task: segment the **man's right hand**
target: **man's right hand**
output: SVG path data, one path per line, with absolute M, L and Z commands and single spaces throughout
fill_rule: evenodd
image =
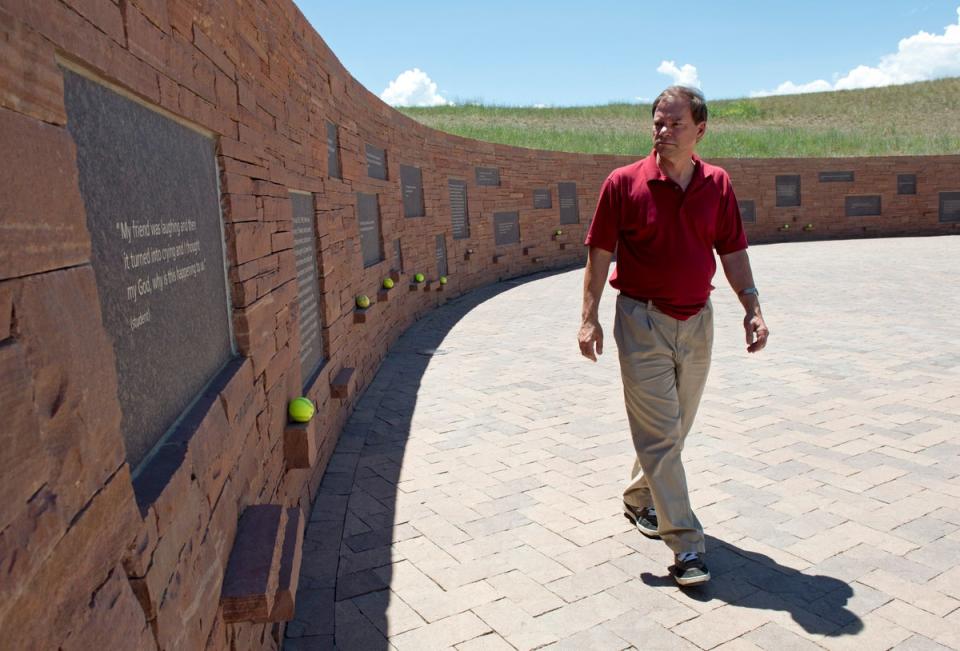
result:
M 597 355 L 602 355 L 603 347 L 603 331 L 599 321 L 585 321 L 581 327 L 578 334 L 578 338 L 581 354 L 591 360 L 597 362 Z

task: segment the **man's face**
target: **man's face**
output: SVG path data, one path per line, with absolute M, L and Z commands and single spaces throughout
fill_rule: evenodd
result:
M 672 160 L 678 161 L 691 156 L 697 143 L 706 131 L 706 121 L 696 125 L 690 109 L 689 102 L 686 98 L 668 97 L 660 101 L 654 114 L 653 123 L 653 139 L 655 149 L 660 156 Z

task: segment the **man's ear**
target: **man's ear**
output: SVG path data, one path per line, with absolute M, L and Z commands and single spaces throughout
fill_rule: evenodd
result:
M 699 143 L 704 136 L 706 132 L 707 126 L 707 122 L 703 121 L 697 125 L 698 131 L 697 142 Z

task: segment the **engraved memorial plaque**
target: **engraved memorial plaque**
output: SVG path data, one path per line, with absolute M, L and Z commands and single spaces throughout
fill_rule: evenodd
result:
M 916 195 L 916 174 L 901 174 L 897 176 L 897 195 Z
M 881 195 L 860 195 L 858 196 L 849 196 L 845 197 L 845 215 L 853 217 L 866 216 L 875 216 L 881 214 Z
M 402 190 L 404 216 L 407 218 L 425 216 L 424 200 L 421 169 L 417 167 L 404 165 L 400 164 L 400 178 Z
M 579 215 L 577 197 L 576 184 L 572 182 L 560 182 L 558 186 L 559 207 L 561 224 L 574 224 L 579 223 Z
M 369 144 L 365 144 L 365 154 L 367 165 L 367 173 L 370 178 L 384 180 L 388 180 L 387 172 L 386 151 Z
M 546 188 L 542 189 L 533 189 L 533 205 L 534 209 L 548 209 L 552 208 L 552 194 L 550 188 Z
M 296 263 L 299 311 L 301 376 L 304 384 L 308 383 L 322 360 L 321 326 L 319 308 L 319 289 L 314 209 L 313 195 L 309 194 L 290 192 L 292 206 L 294 242 L 294 251 Z
M 789 207 L 801 205 L 800 180 L 800 175 L 777 175 L 775 183 L 776 189 L 776 207 Z
M 939 222 L 946 223 L 960 222 L 960 192 L 939 192 Z
M 378 263 L 384 259 L 381 235 L 381 222 L 377 194 L 357 193 L 357 214 L 362 256 L 364 267 L 368 267 Z
M 448 267 L 446 245 L 445 240 L 445 236 L 441 234 L 436 236 L 436 254 L 437 270 L 438 276 L 444 276 L 448 275 Z
M 404 270 L 403 256 L 402 251 L 401 240 L 402 239 L 398 238 L 394 240 L 394 256 L 395 270 L 402 273 Z
M 342 177 L 339 142 L 338 127 L 333 122 L 326 122 L 327 138 L 328 162 L 328 176 L 332 178 L 342 179 Z
M 519 220 L 519 216 L 518 212 L 500 212 L 494 214 L 494 223 L 495 245 L 499 246 L 503 245 L 518 244 L 520 241 Z
M 470 237 L 470 230 L 467 197 L 467 185 L 466 181 L 453 179 L 449 179 L 448 184 L 451 212 L 452 228 L 452 232 L 454 240 L 466 239 Z
M 741 221 L 744 223 L 756 223 L 756 209 L 754 200 L 739 200 L 738 205 L 741 217 Z
M 479 186 L 500 186 L 499 169 L 497 168 L 475 167 L 476 183 Z
M 76 145 L 80 192 L 83 198 L 92 246 L 92 267 L 96 278 L 103 324 L 114 346 L 122 429 L 128 461 L 134 468 L 234 355 L 225 271 L 223 238 L 214 139 L 70 70 L 64 70 L 64 89 L 69 131 Z M 64 327 L 69 327 L 69 315 L 64 314 Z
M 818 176 L 820 182 L 854 182 L 854 171 L 827 171 L 825 172 L 820 172 Z

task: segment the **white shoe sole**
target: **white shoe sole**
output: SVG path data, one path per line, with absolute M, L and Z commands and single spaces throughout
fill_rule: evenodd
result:
M 711 577 L 708 571 L 706 574 L 692 578 L 686 578 L 678 577 L 674 576 L 675 581 L 681 586 L 688 586 L 697 585 L 705 583 L 709 581 Z
M 637 518 L 626 512 L 624 512 L 624 517 L 628 519 L 637 529 L 642 534 L 649 538 L 656 539 L 660 538 L 658 531 L 653 529 L 646 528 L 642 526 Z

